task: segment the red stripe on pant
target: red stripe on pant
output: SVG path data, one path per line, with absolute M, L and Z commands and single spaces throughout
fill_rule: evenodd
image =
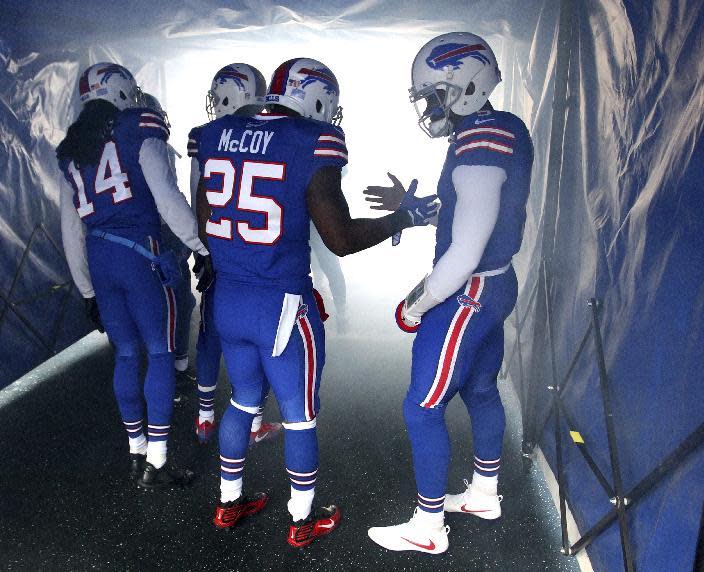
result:
M 314 390 L 316 373 L 315 370 L 315 348 L 312 330 L 310 323 L 307 317 L 303 316 L 299 322 L 303 336 L 306 363 L 307 365 L 306 370 L 305 391 L 306 397 L 305 401 L 307 410 L 306 411 L 307 420 L 311 420 L 315 417 L 314 406 Z
M 460 311 L 452 331 L 450 337 L 442 362 L 439 380 L 436 387 L 429 400 L 423 406 L 427 408 L 434 407 L 445 392 L 446 387 L 452 376 L 452 365 L 455 360 L 455 356 L 461 344 L 460 335 L 465 324 L 471 316 L 474 311 L 472 307 L 463 307 Z M 480 277 L 475 276 L 472 279 L 468 294 L 472 299 L 476 298 L 481 281 Z

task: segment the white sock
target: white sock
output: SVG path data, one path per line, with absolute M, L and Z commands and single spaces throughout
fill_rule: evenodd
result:
M 188 356 L 184 356 L 186 357 L 179 358 L 175 360 L 175 369 L 180 372 L 184 371 L 188 368 L 189 360 Z
M 436 512 L 429 512 L 419 509 L 415 512 L 415 519 L 419 520 L 422 524 L 431 528 L 441 528 L 444 524 L 444 511 Z
M 167 449 L 167 441 L 149 441 L 147 445 L 147 456 L 146 461 L 151 464 L 157 469 L 162 467 L 166 463 Z
M 242 485 L 243 479 L 241 478 L 234 480 L 226 480 L 221 477 L 220 486 L 221 493 L 220 498 L 221 502 L 224 503 L 236 500 L 242 495 Z
M 130 454 L 146 454 L 147 450 L 147 440 L 145 434 L 141 434 L 135 438 L 129 438 L 129 450 Z
M 298 490 L 291 487 L 291 498 L 288 502 L 288 509 L 294 522 L 307 518 L 311 512 L 315 492 L 314 488 L 309 490 L 303 491 Z
M 253 419 L 251 428 L 251 432 L 254 433 L 258 432 L 262 425 L 263 417 L 263 413 L 258 413 Z
M 498 475 L 490 477 L 485 476 L 480 474 L 475 471 L 472 480 L 472 487 L 488 495 L 497 495 Z
M 214 422 L 214 411 L 211 410 L 207 411 L 199 410 L 199 423 L 203 424 L 206 420 L 212 423 Z

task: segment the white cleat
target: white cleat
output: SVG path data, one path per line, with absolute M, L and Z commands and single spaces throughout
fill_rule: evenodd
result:
M 501 508 L 500 503 L 503 499 L 503 495 L 496 495 L 488 494 L 476 488 L 475 489 L 465 478 L 464 482 L 467 488 L 463 493 L 453 495 L 449 494 L 445 497 L 444 511 L 469 514 L 485 519 L 489 520 L 498 519 L 501 515 Z
M 410 521 L 396 526 L 374 527 L 368 530 L 369 537 L 375 542 L 386 549 L 396 551 L 414 550 L 431 554 L 439 554 L 446 551 L 448 547 L 448 538 L 449 526 L 442 525 L 438 527 L 431 522 L 416 508 L 413 516 Z

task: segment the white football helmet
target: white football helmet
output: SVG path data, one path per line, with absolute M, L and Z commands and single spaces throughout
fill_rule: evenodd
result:
M 479 110 L 486 102 L 492 91 L 501 80 L 501 75 L 494 53 L 486 42 L 479 36 L 464 32 L 453 32 L 438 36 L 424 45 L 415 57 L 412 68 L 412 86 L 409 90 L 411 102 L 415 105 L 419 118 L 419 127 L 431 137 L 440 137 L 449 135 L 453 128 L 450 118 L 450 111 L 461 116 L 467 116 Z M 421 109 L 419 102 L 425 102 L 425 108 Z
M 342 118 L 342 108 L 338 105 L 339 97 L 339 87 L 336 77 L 329 68 L 319 61 L 309 58 L 296 58 L 283 63 L 275 70 L 267 93 L 266 100 L 267 105 L 280 105 L 300 114 L 301 116 L 339 125 Z
M 263 110 L 265 103 L 264 99 L 266 92 L 266 80 L 259 70 L 245 63 L 234 63 L 220 69 L 214 77 L 206 98 L 206 112 L 211 120 L 234 113 L 243 106 L 256 106 L 251 110 L 253 115 Z
M 154 96 L 148 93 L 143 92 L 141 97 L 140 106 L 144 107 L 156 112 L 162 116 L 167 127 L 170 128 L 171 126 L 168 120 L 168 116 L 166 112 L 162 107 L 158 99 Z
M 115 63 L 101 62 L 88 67 L 79 78 L 79 93 L 80 99 L 83 104 L 91 100 L 102 99 L 114 104 L 120 110 L 137 106 L 141 99 L 141 92 L 132 74 L 124 67 Z

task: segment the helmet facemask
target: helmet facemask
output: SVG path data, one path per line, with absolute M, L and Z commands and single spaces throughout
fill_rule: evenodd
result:
M 437 82 L 417 90 L 413 87 L 409 89 L 410 95 L 409 99 L 414 105 L 418 118 L 418 125 L 429 137 L 434 138 L 448 136 L 452 131 L 453 127 L 450 117 L 451 107 L 459 100 L 462 90 L 456 85 L 446 82 Z M 424 109 L 421 102 L 425 102 Z

